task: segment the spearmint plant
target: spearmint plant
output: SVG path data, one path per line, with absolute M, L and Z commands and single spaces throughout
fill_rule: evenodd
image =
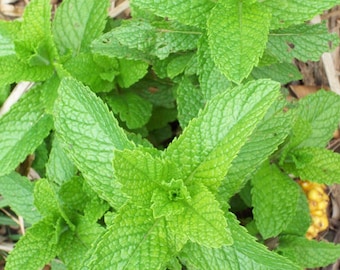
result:
M 281 85 L 302 78 L 291 59 L 317 60 L 328 47 L 329 42 L 337 43 L 339 38 L 328 33 L 325 24 L 311 25 L 303 23 L 324 10 L 336 5 L 338 1 L 258 1 L 225 0 L 169 1 L 131 0 L 132 19 L 120 21 L 107 18 L 108 0 L 64 0 L 51 21 L 49 0 L 31 0 L 21 21 L 0 22 L 0 66 L 1 100 L 5 100 L 13 83 L 32 80 L 34 87 L 0 119 L 0 192 L 15 213 L 24 217 L 27 230 L 7 258 L 6 269 L 38 269 L 51 262 L 52 269 L 242 269 L 296 269 L 328 265 L 340 257 L 340 246 L 306 239 L 305 234 L 311 222 L 306 197 L 292 177 L 328 184 L 340 183 L 339 154 L 324 149 L 340 119 L 340 96 L 322 90 L 295 103 L 288 103 L 280 91 Z M 32 152 L 36 158 L 33 167 L 42 178 L 32 182 L 15 172 L 16 167 Z M 234 210 L 244 204 L 253 209 L 253 218 L 240 224 Z M 276 244 L 270 251 L 264 244 L 273 239 Z

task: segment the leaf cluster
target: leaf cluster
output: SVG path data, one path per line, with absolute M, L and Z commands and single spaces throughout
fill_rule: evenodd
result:
M 328 34 L 325 25 L 308 25 L 303 22 L 325 9 L 333 6 L 338 1 L 288 0 L 282 6 L 282 1 L 196 0 L 157 1 L 145 0 L 131 0 L 132 20 L 115 21 L 107 19 L 108 0 L 64 0 L 51 21 L 49 0 L 31 0 L 22 21 L 0 22 L 0 93 L 4 100 L 9 93 L 11 84 L 26 80 L 35 82 L 34 87 L 0 119 L 0 192 L 12 210 L 23 217 L 28 230 L 9 255 L 6 264 L 6 269 L 38 269 L 58 257 L 66 269 L 182 269 L 183 265 L 188 269 L 297 269 L 327 265 L 340 256 L 340 246 L 305 239 L 304 235 L 310 223 L 307 200 L 291 176 L 321 183 L 340 183 L 339 155 L 324 149 L 340 119 L 340 97 L 322 90 L 294 104 L 288 104 L 279 90 L 281 85 L 301 77 L 291 62 L 293 58 L 315 60 L 327 49 L 328 41 L 338 42 L 336 36 Z M 16 167 L 32 152 L 37 157 L 33 167 L 42 177 L 33 182 L 15 172 Z M 253 209 L 253 220 L 241 226 L 233 211 L 236 198 Z M 274 238 L 279 244 L 270 252 L 261 242 Z M 296 7 L 303 8 L 303 14 L 294 12 Z

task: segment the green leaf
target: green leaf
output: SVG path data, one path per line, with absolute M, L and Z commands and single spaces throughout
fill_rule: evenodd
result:
M 10 56 L 0 57 L 0 84 L 10 84 L 15 82 L 26 81 L 42 81 L 48 79 L 53 73 L 53 66 L 31 66 L 27 63 L 20 59 L 15 55 L 8 55 Z
M 176 257 L 174 258 L 172 258 L 170 262 L 167 264 L 166 269 L 173 270 L 182 270 L 182 265 Z
M 60 185 L 74 176 L 76 172 L 76 169 L 72 162 L 68 157 L 62 147 L 60 142 L 59 142 L 58 138 L 55 137 L 52 144 L 52 148 L 49 155 L 49 159 L 47 164 L 46 165 L 46 172 L 48 179 L 53 180 L 56 184 Z
M 194 1 L 178 0 L 174 1 L 168 0 L 161 1 L 156 4 L 154 0 L 133 0 L 132 2 L 133 6 L 137 6 L 138 7 L 149 11 L 155 14 L 163 17 L 167 17 L 171 19 L 176 20 L 184 24 L 191 25 L 197 25 L 203 28 L 207 27 L 206 26 L 206 21 L 211 9 L 214 7 L 215 3 L 211 1 L 207 0 L 198 0 Z
M 17 21 L 0 21 L 0 49 L 1 47 L 0 53 L 0 57 L 11 55 L 15 55 L 15 47 L 14 42 L 16 35 L 18 35 L 21 26 L 21 22 Z
M 195 85 L 191 80 L 184 76 L 177 88 L 176 92 L 176 96 L 178 113 L 178 119 L 182 128 L 186 127 L 192 118 L 197 117 L 199 110 L 203 108 L 205 103 L 203 95 L 201 90 L 198 85 Z
M 16 39 L 15 40 L 15 49 L 20 58 L 30 61 L 31 65 L 36 65 L 36 64 L 45 66 L 51 65 L 56 55 L 55 48 L 52 40 L 51 29 L 51 8 L 50 1 L 46 0 L 35 0 L 30 2 L 25 9 L 23 16 L 23 21 Z
M 130 132 L 126 132 L 127 138 L 131 141 L 137 146 L 142 146 L 146 148 L 154 148 L 150 141 L 145 138 L 142 137 L 141 134 L 137 133 Z
M 103 227 L 98 224 L 99 223 L 89 221 L 86 217 L 80 217 L 77 222 L 75 232 L 69 230 L 63 233 L 60 237 L 58 244 L 59 250 L 58 257 L 67 265 L 67 269 L 78 269 L 82 262 L 87 252 L 98 237 L 100 235 L 105 231 Z
M 303 148 L 294 150 L 291 154 L 291 157 L 294 162 L 294 166 L 293 167 L 288 163 L 285 164 L 287 170 L 293 173 L 298 176 L 302 179 L 307 180 L 318 183 L 331 184 L 336 183 L 340 183 L 340 169 L 338 165 L 340 161 L 340 154 L 331 151 L 326 149 L 320 148 Z
M 304 268 L 312 268 L 317 267 L 326 266 L 336 261 L 340 256 L 340 245 L 336 245 L 332 243 L 324 242 L 320 242 L 313 240 L 309 240 L 304 237 L 290 236 L 281 236 L 279 239 L 279 245 L 277 251 L 284 256 L 290 259 L 299 265 Z
M 101 66 L 98 62 L 96 58 L 100 58 L 88 53 L 81 53 L 76 56 L 70 59 L 64 63 L 64 67 L 73 77 L 82 82 L 91 88 L 95 92 L 106 92 L 110 91 L 114 88 L 115 84 L 113 80 L 118 73 L 119 67 L 118 61 L 115 59 L 108 59 L 108 57 L 100 56 L 102 62 L 106 63 L 108 65 L 105 67 Z M 108 81 L 105 76 L 110 77 Z
M 201 35 L 201 33 L 197 28 L 185 26 L 175 22 L 164 21 L 164 22 L 155 23 L 153 27 L 155 34 L 155 44 L 153 47 L 152 53 L 160 59 L 166 58 L 169 54 L 177 52 L 186 51 L 196 49 L 198 40 Z
M 306 147 L 325 147 L 332 137 L 334 131 L 337 127 L 340 121 L 340 96 L 332 92 L 328 92 L 321 90 L 316 93 L 308 96 L 304 98 L 299 101 L 299 105 L 297 109 L 297 116 L 301 118 L 305 123 L 305 130 L 301 130 L 301 137 L 305 131 L 308 135 L 308 137 L 303 139 L 298 146 L 299 148 Z M 309 128 L 311 132 L 309 134 Z
M 159 78 L 163 79 L 167 78 L 171 78 L 172 79 L 183 72 L 184 72 L 190 62 L 195 55 L 193 52 L 187 52 L 184 54 L 179 53 L 177 54 L 172 54 L 170 55 L 166 58 L 162 60 L 157 60 L 152 63 L 152 68 L 153 70 Z
M 269 31 L 270 13 L 263 7 L 261 3 L 254 2 L 250 3 L 249 1 L 228 0 L 218 2 L 211 12 L 208 22 L 208 39 L 211 55 L 214 61 L 223 74 L 230 80 L 239 84 L 250 73 L 254 65 L 256 65 L 265 48 Z
M 220 208 L 219 204 L 215 199 L 213 194 L 202 184 L 187 187 L 191 198 L 187 199 L 185 211 L 179 215 L 170 216 L 167 220 L 171 223 L 170 228 L 177 235 L 184 234 L 190 240 L 204 246 L 217 248 L 223 245 L 231 245 L 233 242 L 230 231 L 222 210 Z
M 167 217 L 177 215 L 183 213 L 185 206 L 185 202 L 190 201 L 191 199 L 190 195 L 187 189 L 182 180 L 171 180 L 169 183 L 163 182 L 161 188 L 156 188 L 153 192 L 152 199 L 151 199 L 153 203 L 151 207 L 153 211 L 153 215 L 156 219 L 164 216 Z M 183 231 L 180 232 L 183 233 Z
M 169 21 L 155 22 L 153 24 L 140 20 L 128 20 L 123 22 L 121 26 L 113 29 L 110 32 L 106 33 L 92 43 L 92 48 L 93 52 L 113 57 L 139 60 L 143 60 L 149 62 L 152 58 L 157 57 L 160 59 L 165 59 L 169 54 L 181 51 L 191 50 L 196 48 L 196 45 L 201 33 L 195 28 L 182 25 L 176 22 Z
M 107 10 L 109 6 L 109 1 L 105 0 L 89 0 L 85 2 L 81 0 L 68 0 L 63 2 L 57 10 L 53 24 L 53 34 L 55 42 L 61 55 L 65 54 L 68 50 L 72 50 L 73 54 L 75 55 L 80 53 L 89 51 L 89 46 L 91 42 L 101 34 L 105 27 L 107 15 Z
M 119 72 L 119 63 L 117 59 L 97 54 L 93 54 L 93 59 L 96 64 L 99 68 L 101 72 L 99 75 L 100 76 L 102 80 L 106 81 L 111 82 L 115 79 L 116 76 Z
M 166 151 L 167 157 L 182 165 L 180 173 L 181 177 L 187 185 L 196 182 L 202 183 L 208 187 L 213 191 L 217 189 L 228 170 L 230 164 L 255 128 L 257 124 L 262 118 L 279 93 L 279 84 L 268 80 L 258 80 L 235 88 L 215 96 L 212 100 L 207 103 L 205 109 L 201 111 L 198 117 L 192 120 L 179 138 L 169 145 Z
M 41 216 L 34 204 L 33 189 L 34 191 L 34 184 L 25 177 L 23 177 L 18 174 L 13 172 L 11 174 L 0 177 L 0 193 L 6 200 L 11 208 L 16 214 L 24 217 L 25 221 L 31 224 L 35 223 L 41 219 Z
M 298 202 L 297 205 L 295 213 L 292 216 L 291 221 L 283 231 L 283 233 L 287 234 L 291 234 L 305 237 L 306 234 L 308 229 L 311 224 L 311 218 L 308 201 L 306 196 L 304 192 L 300 189 Z
M 177 111 L 175 108 L 171 109 L 166 108 L 162 107 L 154 107 L 153 110 L 152 115 L 147 125 L 148 130 L 151 131 L 159 129 L 165 127 L 168 123 L 176 121 L 177 117 Z
M 139 206 L 147 207 L 151 205 L 151 200 L 153 191 L 158 188 L 163 189 L 162 182 L 168 181 L 176 175 L 176 168 L 174 164 L 167 162 L 140 149 L 134 150 L 116 151 L 113 163 L 116 178 L 122 185 L 122 191 L 128 195 L 131 202 Z
M 80 212 L 82 212 L 86 206 L 86 205 L 91 198 L 88 197 L 85 190 L 83 186 L 84 180 L 82 177 L 76 176 L 66 181 L 65 181 L 58 191 L 58 196 L 60 200 L 66 208 L 67 208 L 74 211 L 77 210 Z
M 235 217 L 231 213 L 227 213 L 227 220 L 232 232 L 234 243 L 232 246 L 223 246 L 220 248 L 209 248 L 193 243 L 188 242 L 179 255 L 181 261 L 185 263 L 188 270 L 201 269 L 214 269 L 237 270 L 294 270 L 298 270 L 300 268 L 287 259 L 278 255 L 275 253 L 270 251 L 263 245 L 257 242 L 256 239 L 249 234 L 246 229 L 239 225 Z
M 11 86 L 9 84 L 5 84 L 0 86 L 0 108 L 7 99 L 9 95 L 11 90 Z
M 56 73 L 54 75 L 46 80 L 41 87 L 42 87 L 41 91 L 40 102 L 42 102 L 43 103 L 45 107 L 45 111 L 49 114 L 53 114 L 54 103 L 58 96 L 58 90 L 57 92 L 60 83 L 60 79 Z
M 193 53 L 188 52 L 185 54 L 180 54 L 173 58 L 169 63 L 167 67 L 167 73 L 169 78 L 173 78 L 182 73 L 188 69 L 190 64 L 195 56 Z
M 190 187 L 190 190 L 185 186 L 182 180 L 172 180 L 178 175 L 176 166 L 168 161 L 150 155 L 144 150 L 123 151 L 118 151 L 115 153 L 114 166 L 117 179 L 122 183 L 122 191 L 129 195 L 130 202 L 137 206 L 149 208 L 152 200 L 152 208 L 154 218 L 159 218 L 165 216 L 170 225 L 170 230 L 176 235 L 182 239 L 190 239 L 209 246 L 219 246 L 230 243 L 230 237 L 227 233 L 227 225 L 224 218 L 223 213 L 219 208 L 219 205 L 212 194 L 202 185 Z
M 34 202 L 38 209 L 40 213 L 44 216 L 51 216 L 56 217 L 60 215 L 61 209 L 59 205 L 59 200 L 53 186 L 49 183 L 47 179 L 42 178 L 37 181 L 35 185 L 34 192 Z
M 114 224 L 109 227 L 105 234 L 101 236 L 97 242 L 88 253 L 88 257 L 79 268 L 84 269 L 98 270 L 107 269 L 163 269 L 167 263 L 175 253 L 172 237 L 166 230 L 166 224 L 164 218 L 158 219 L 154 219 L 151 210 L 136 207 L 130 204 L 120 209 L 120 214 L 114 219 Z
M 258 79 L 269 78 L 282 84 L 287 84 L 288 82 L 301 80 L 302 76 L 300 72 L 295 65 L 294 65 L 290 63 L 277 63 L 270 65 L 266 66 L 262 66 L 256 67 L 252 70 L 251 75 L 254 79 Z
M 34 193 L 34 203 L 38 209 L 41 214 L 46 217 L 50 217 L 56 220 L 61 220 L 60 217 L 62 217 L 64 222 L 65 220 L 67 224 L 71 230 L 74 230 L 75 226 L 67 215 L 67 214 L 64 210 L 60 200 L 56 191 L 56 187 L 51 184 L 47 179 L 42 178 L 35 184 Z
M 283 104 L 280 102 L 275 102 L 268 112 L 265 119 L 261 121 L 249 139 L 241 149 L 237 156 L 233 161 L 229 170 L 219 189 L 219 197 L 221 202 L 226 201 L 242 188 L 253 172 L 267 159 L 269 155 L 273 153 L 288 135 L 291 129 L 291 114 L 283 113 Z
M 50 264 L 52 269 L 53 270 L 67 270 L 67 268 L 64 263 L 59 260 L 55 259 L 56 260 L 52 260 Z
M 309 60 L 318 61 L 320 57 L 325 51 L 329 51 L 329 40 L 335 44 L 339 44 L 339 38 L 334 34 L 329 34 L 325 24 L 316 24 L 312 25 L 302 24 L 301 25 L 293 26 L 283 29 L 279 29 L 271 32 L 269 36 L 267 47 L 268 52 L 284 62 L 291 62 L 295 58 L 305 62 Z
M 124 59 L 120 59 L 119 61 L 120 73 L 117 79 L 117 80 L 119 84 L 122 88 L 127 88 L 129 87 L 145 76 L 146 72 L 147 74 L 148 64 L 146 63 L 141 61 Z
M 115 180 L 113 176 L 113 172 L 112 162 L 114 155 L 114 149 L 132 148 L 133 144 L 128 140 L 124 132 L 119 126 L 116 120 L 101 100 L 92 92 L 86 87 L 72 78 L 63 79 L 59 88 L 59 98 L 56 103 L 55 110 L 55 128 L 65 150 L 79 170 L 82 172 L 85 178 L 93 189 L 103 198 L 113 206 L 118 207 L 124 203 L 125 199 L 121 193 L 119 185 Z
M 252 180 L 253 189 L 252 190 L 252 200 L 253 212 L 256 225 L 264 239 L 277 236 L 284 230 L 291 220 L 293 215 L 296 211 L 299 198 L 299 194 L 300 190 L 298 185 L 289 177 L 281 172 L 279 168 L 274 164 L 269 164 L 269 162 L 265 162 L 261 168 L 256 173 Z
M 149 101 L 144 99 L 138 95 L 132 92 L 124 92 L 121 94 L 110 96 L 106 98 L 107 103 L 111 108 L 114 113 L 119 115 L 120 119 L 125 122 L 128 128 L 133 129 L 140 128 L 144 126 L 149 120 L 151 116 L 152 112 L 152 105 Z
M 290 152 L 296 148 L 298 148 L 299 144 L 303 143 L 311 135 L 312 131 L 311 123 L 305 120 L 300 117 L 295 117 L 295 123 L 292 125 L 291 132 L 286 144 L 284 145 L 280 158 L 279 164 L 282 165 L 285 160 Z
M 51 116 L 45 114 L 43 105 L 40 101 L 40 88 L 38 87 L 31 90 L 25 95 L 12 107 L 10 111 L 0 118 L 0 138 L 1 136 L 0 145 L 0 164 L 1 170 L 0 175 L 5 175 L 13 170 L 25 159 L 27 155 L 32 153 L 41 143 L 44 138 L 48 135 L 53 125 Z
M 75 226 L 78 226 L 79 218 L 80 214 L 84 215 L 87 221 L 95 224 L 104 214 L 108 210 L 109 206 L 106 202 L 102 201 L 98 196 L 89 186 L 82 177 L 76 176 L 70 179 L 61 186 L 58 192 L 58 197 L 64 210 L 70 218 L 70 219 L 75 220 Z
M 290 25 L 295 24 L 299 24 L 311 19 L 315 16 L 321 14 L 325 10 L 330 9 L 339 3 L 337 0 L 325 0 L 321 1 L 317 0 L 310 0 L 306 1 L 298 0 L 292 0 L 286 1 L 276 0 L 266 1 L 261 1 L 261 6 L 268 8 L 272 12 L 271 27 L 273 29 L 284 28 Z
M 9 255 L 6 261 L 6 269 L 42 269 L 44 265 L 48 263 L 57 255 L 56 230 L 54 223 L 48 219 L 43 219 L 37 223 L 27 230 L 26 234 L 22 237 L 16 245 L 14 249 Z
M 175 108 L 175 104 L 174 89 L 170 83 L 166 81 L 162 81 L 149 78 L 145 79 L 144 79 L 132 86 L 131 89 L 137 93 L 145 99 L 150 101 L 154 106 L 168 108 Z
M 210 99 L 216 95 L 228 89 L 230 83 L 227 79 L 225 75 L 223 75 L 216 65 L 212 58 L 207 38 L 206 36 L 202 36 L 198 44 L 198 70 L 200 86 L 202 90 L 202 93 L 206 100 Z

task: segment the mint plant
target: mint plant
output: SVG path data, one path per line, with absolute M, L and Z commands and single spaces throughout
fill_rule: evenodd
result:
M 304 22 L 322 11 L 335 5 L 338 1 L 242 1 L 236 0 L 214 1 L 167 1 L 131 0 L 132 19 L 119 21 L 107 18 L 108 0 L 64 0 L 51 21 L 49 0 L 32 0 L 26 9 L 22 21 L 0 22 L 0 62 L 1 102 L 9 95 L 11 84 L 26 80 L 36 83 L 0 120 L 0 192 L 8 205 L 16 214 L 24 217 L 27 232 L 18 242 L 6 261 L 6 269 L 38 269 L 51 262 L 52 269 L 194 269 L 294 269 L 329 265 L 340 257 L 340 246 L 306 239 L 305 234 L 311 222 L 306 197 L 292 177 L 328 184 L 340 183 L 339 154 L 324 149 L 340 119 L 340 98 L 336 94 L 322 90 L 295 103 L 287 102 L 280 90 L 281 85 L 302 78 L 291 59 L 317 60 L 328 47 L 328 42 L 338 43 L 338 38 L 328 33 L 325 24 L 309 25 Z M 15 172 L 16 167 L 32 152 L 37 157 L 33 167 L 42 177 L 33 182 Z M 253 217 L 247 220 L 237 220 L 237 208 L 252 207 Z M 277 244 L 270 251 L 265 245 L 270 239 Z

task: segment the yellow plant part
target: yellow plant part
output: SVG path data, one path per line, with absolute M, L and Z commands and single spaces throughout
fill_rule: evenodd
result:
M 327 209 L 329 201 L 329 197 L 326 192 L 326 185 L 305 181 L 298 180 L 298 184 L 300 185 L 307 197 L 311 216 L 312 220 L 312 223 L 308 229 L 306 236 L 309 239 L 315 238 L 319 233 L 327 229 L 329 224 L 327 213 Z

